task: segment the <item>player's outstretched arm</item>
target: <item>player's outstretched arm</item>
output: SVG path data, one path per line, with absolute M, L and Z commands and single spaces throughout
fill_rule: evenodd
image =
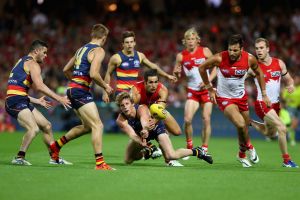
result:
M 209 79 L 210 82 L 214 80 L 216 78 L 217 74 L 217 70 L 216 66 L 215 66 L 211 68 Z M 207 59 L 213 56 L 213 55 L 211 51 L 208 47 L 204 47 L 203 51 L 204 53 L 205 58 Z
M 30 102 L 35 104 L 40 105 L 46 108 L 47 109 L 51 108 L 52 106 L 51 102 L 47 101 L 45 98 L 45 96 L 43 96 L 40 98 L 36 98 L 29 96 L 28 96 L 30 100 Z
M 106 84 L 110 84 L 111 80 L 111 77 L 114 70 L 115 72 L 116 67 L 120 64 L 121 60 L 119 58 L 118 54 L 114 54 L 110 59 L 108 64 L 108 68 L 106 72 L 104 80 Z M 109 100 L 109 95 L 104 89 L 103 91 L 102 99 L 105 103 L 109 103 L 110 99 Z
M 108 68 L 105 75 L 104 81 L 108 84 L 110 84 L 112 74 L 116 69 L 119 64 L 120 66 L 121 61 L 119 56 L 118 54 L 114 54 L 110 59 L 108 64 Z
M 176 76 L 177 79 L 181 77 L 182 70 L 182 66 L 181 64 L 183 57 L 181 53 L 178 53 L 176 56 L 175 66 L 174 67 L 173 71 L 173 75 Z
M 37 63 L 33 61 L 29 61 L 28 65 L 32 80 L 37 90 L 50 97 L 51 98 L 56 100 L 62 104 L 65 108 L 66 109 L 71 108 L 70 104 L 71 104 L 68 98 L 60 96 L 55 93 L 49 88 L 44 84 L 41 75 L 41 71 L 40 67 Z
M 159 99 L 155 102 L 163 106 L 164 107 L 166 107 L 168 98 L 168 90 L 163 84 L 161 88 L 159 91 Z
M 216 66 L 219 66 L 222 60 L 222 58 L 220 54 L 216 54 L 210 57 L 200 65 L 199 66 L 199 72 L 203 81 L 204 85 L 204 89 L 207 89 L 209 92 L 210 99 L 214 104 L 218 103 L 216 101 L 216 92 L 213 88 L 206 71 Z
M 143 53 L 139 52 L 138 51 L 139 55 L 140 59 L 141 59 L 141 63 L 148 67 L 148 68 L 155 69 L 157 70 L 158 74 L 164 77 L 165 77 L 171 81 L 176 82 L 177 80 L 177 78 L 176 77 L 165 72 L 156 64 L 150 61 Z
M 100 70 L 102 62 L 104 58 L 105 54 L 104 50 L 101 48 L 96 48 L 91 52 L 89 53 L 89 57 L 91 57 L 90 77 L 92 78 L 95 83 L 104 89 L 109 94 L 111 94 L 113 90 L 102 78 L 100 74 Z
M 136 134 L 132 127 L 129 125 L 127 120 L 120 114 L 119 115 L 116 121 L 117 124 L 123 132 L 127 134 L 132 140 L 141 145 L 145 147 L 147 146 L 146 141 L 142 140 L 142 138 Z
M 150 125 L 149 126 L 150 119 L 151 115 L 150 117 L 150 112 L 147 106 L 145 105 L 140 105 L 137 111 L 138 111 L 138 115 L 140 116 L 140 120 L 143 130 L 141 132 L 141 136 L 146 139 L 149 135 Z
M 209 69 L 210 69 L 216 66 L 219 66 L 220 62 L 221 64 L 222 59 L 220 55 L 218 54 L 216 54 L 210 57 L 200 65 L 199 66 L 199 72 L 203 81 L 205 85 L 206 86 L 210 85 L 210 81 L 206 71 Z
M 285 85 L 285 87 L 289 93 L 295 92 L 294 91 L 294 81 L 293 79 L 287 70 L 287 68 L 285 64 L 282 60 L 279 60 L 279 64 L 281 69 L 281 75 Z
M 261 69 L 258 65 L 257 61 L 255 57 L 249 54 L 249 65 L 252 71 L 254 72 L 260 87 L 262 95 L 263 100 L 266 104 L 267 106 L 271 106 L 271 103 L 266 93 L 266 87 L 264 79 L 264 75 Z

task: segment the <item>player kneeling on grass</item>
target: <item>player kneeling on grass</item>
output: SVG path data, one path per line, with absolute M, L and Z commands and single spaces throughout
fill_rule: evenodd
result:
M 116 121 L 121 130 L 125 132 L 131 139 L 127 147 L 125 158 L 125 163 L 130 164 L 136 160 L 140 160 L 144 156 L 144 152 L 150 151 L 151 155 L 152 148 L 147 147 L 147 141 L 155 139 L 159 144 L 164 154 L 165 158 L 170 160 L 177 159 L 188 156 L 196 156 L 200 159 L 202 159 L 211 164 L 213 163 L 212 157 L 208 154 L 200 147 L 195 148 L 191 149 L 180 149 L 174 150 L 172 144 L 166 131 L 165 127 L 162 121 L 158 121 L 151 118 L 150 111 L 146 105 L 135 105 L 129 93 L 123 92 L 116 97 L 116 102 L 120 109 L 120 113 Z

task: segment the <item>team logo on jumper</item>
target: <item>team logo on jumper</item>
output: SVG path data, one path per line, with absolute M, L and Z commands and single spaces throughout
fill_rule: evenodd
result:
M 247 72 L 247 70 L 235 70 L 235 75 L 245 75 Z
M 186 62 L 184 62 L 183 65 L 186 66 L 192 64 L 188 61 Z
M 73 73 L 74 76 L 83 76 L 83 72 L 77 71 L 74 70 Z
M 205 60 L 205 58 L 200 58 L 202 59 L 197 59 L 194 61 L 196 65 L 198 65 L 204 62 Z
M 125 62 L 121 64 L 121 66 L 126 67 L 130 66 L 129 65 L 129 63 L 127 62 Z
M 275 71 L 270 73 L 271 75 L 271 77 L 280 77 L 281 76 L 281 72 L 279 71 Z
M 224 106 L 228 104 L 228 101 L 223 101 L 222 104 Z
M 187 95 L 188 97 L 192 97 L 192 93 L 190 91 Z
M 228 74 L 229 72 L 229 70 L 227 69 L 221 69 L 221 70 L 224 74 Z
M 8 83 L 11 84 L 17 84 L 18 82 L 18 81 L 14 79 L 12 79 L 8 80 Z
M 27 104 L 22 104 L 24 103 L 20 104 L 17 106 L 17 110 L 18 109 L 26 108 L 27 106 Z
M 134 60 L 134 66 L 135 68 L 139 68 L 140 64 L 141 63 L 137 60 Z

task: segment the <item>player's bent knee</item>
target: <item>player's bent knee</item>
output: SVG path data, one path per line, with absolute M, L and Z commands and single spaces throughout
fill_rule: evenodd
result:
M 192 123 L 192 119 L 188 118 L 184 118 L 184 123 L 187 125 L 191 125 Z
M 52 124 L 49 122 L 43 127 L 42 128 L 44 132 L 51 132 L 52 128 Z
M 204 117 L 202 118 L 203 124 L 210 124 L 211 122 L 210 117 Z
M 38 134 L 38 133 L 40 130 L 38 126 L 34 126 L 34 128 L 33 126 L 31 130 L 34 134 Z
M 281 124 L 278 128 L 279 135 L 281 133 L 286 134 L 287 131 L 286 126 L 282 125 Z
M 246 123 L 244 122 L 238 122 L 236 125 L 236 126 L 238 129 L 242 129 L 246 128 Z
M 38 126 L 34 126 L 36 127 L 31 127 L 28 129 L 27 136 L 29 136 L 33 138 L 37 135 L 40 130 Z
M 91 129 L 103 129 L 104 127 L 102 122 L 100 121 L 95 122 L 91 123 Z

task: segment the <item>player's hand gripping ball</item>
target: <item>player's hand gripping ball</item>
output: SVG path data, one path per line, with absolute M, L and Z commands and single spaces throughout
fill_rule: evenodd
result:
M 153 117 L 157 119 L 162 120 L 166 119 L 168 112 L 164 107 L 165 106 L 163 106 L 159 104 L 152 104 L 150 107 L 150 112 Z

